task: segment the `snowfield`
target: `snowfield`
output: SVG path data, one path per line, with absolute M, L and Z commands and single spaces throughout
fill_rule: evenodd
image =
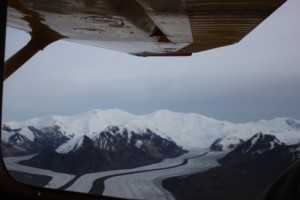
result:
M 9 170 L 34 174 L 39 175 L 43 175 L 52 177 L 51 181 L 44 187 L 49 188 L 53 188 L 55 189 L 60 187 L 71 181 L 76 176 L 74 175 L 67 174 L 55 172 L 53 171 L 36 168 L 22 165 L 18 164 L 19 161 L 23 160 L 27 160 L 33 157 L 35 155 L 31 155 L 29 156 L 11 157 L 7 157 L 3 158 L 6 168 Z

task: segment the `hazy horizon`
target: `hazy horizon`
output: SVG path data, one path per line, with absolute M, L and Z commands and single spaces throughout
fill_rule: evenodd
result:
M 240 123 L 249 123 L 253 122 L 255 123 L 264 120 L 270 121 L 275 119 L 282 118 L 289 118 L 300 121 L 300 119 L 293 118 L 286 116 L 281 116 L 268 119 L 263 118 L 255 121 L 240 122 L 236 122 L 225 120 L 223 120 L 216 118 L 204 115 L 200 114 L 202 113 L 190 112 L 178 112 L 166 109 L 162 109 L 153 111 L 149 113 L 143 113 L 137 114 L 129 112 L 128 111 L 117 108 L 113 108 L 101 109 L 96 108 L 88 110 L 87 110 L 77 113 L 70 114 L 66 115 L 56 114 L 52 114 L 41 116 L 34 116 L 34 117 L 23 120 L 15 121 L 17 120 L 5 121 L 2 123 L 13 122 L 19 122 L 26 121 L 31 119 L 47 117 L 54 116 L 60 116 L 65 117 L 76 116 L 80 114 L 85 114 L 85 113 L 97 110 L 104 111 L 113 111 L 117 110 L 125 112 L 139 117 L 139 116 L 143 117 L 144 116 L 150 115 L 156 112 L 163 111 L 168 111 L 173 113 L 188 114 L 198 114 L 203 116 L 206 117 L 220 121 L 228 122 L 237 124 Z

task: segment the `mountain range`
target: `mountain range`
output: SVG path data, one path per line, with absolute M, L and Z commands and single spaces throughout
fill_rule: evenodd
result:
M 241 123 L 237 124 L 218 120 L 194 113 L 178 113 L 165 110 L 161 110 L 145 115 L 134 115 L 118 109 L 102 110 L 97 109 L 70 116 L 63 116 L 57 115 L 35 118 L 20 122 L 7 122 L 2 125 L 2 155 L 7 156 L 13 156 L 33 154 L 38 154 L 22 164 L 58 171 L 76 174 L 115 169 L 128 168 L 154 163 L 168 157 L 175 157 L 193 148 L 209 148 L 213 150 L 230 151 L 236 148 L 258 133 L 276 136 L 279 143 L 283 143 L 288 145 L 298 143 L 300 139 L 300 121 L 289 118 L 276 118 L 272 120 L 262 120 L 257 122 Z M 77 168 L 78 164 L 83 165 Z

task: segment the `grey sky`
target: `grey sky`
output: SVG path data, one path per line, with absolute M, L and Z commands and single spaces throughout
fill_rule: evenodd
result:
M 77 113 L 96 108 L 102 109 L 113 108 L 119 108 L 135 114 L 145 114 L 160 109 L 167 109 L 180 112 L 195 112 L 222 120 L 237 122 L 256 121 L 264 118 L 268 119 L 276 117 L 289 117 L 300 119 L 300 23 L 300 0 L 290 0 L 239 43 L 235 45 L 197 53 L 190 57 L 177 57 L 142 58 L 99 48 L 63 41 L 52 44 L 43 51 L 39 53 L 8 79 L 4 83 L 3 121 L 28 119 L 32 117 L 55 114 L 67 115 Z M 9 28 L 7 34 L 6 57 L 10 56 L 29 40 L 29 35 L 21 31 Z

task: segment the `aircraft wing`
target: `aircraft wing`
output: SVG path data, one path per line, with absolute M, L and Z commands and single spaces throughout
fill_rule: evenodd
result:
M 75 0 L 8 0 L 8 12 L 7 25 L 13 27 L 24 30 L 32 36 L 37 37 L 40 43 L 49 43 L 61 39 L 119 51 L 140 56 L 171 56 L 190 55 L 194 53 L 214 48 L 233 44 L 238 42 L 285 2 L 285 0 Z

